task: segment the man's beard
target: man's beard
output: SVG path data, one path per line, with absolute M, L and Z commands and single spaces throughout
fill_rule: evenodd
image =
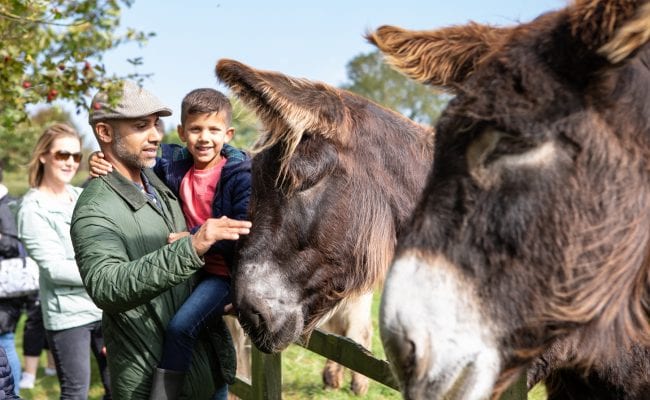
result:
M 114 139 L 112 145 L 112 149 L 116 157 L 120 160 L 127 166 L 136 169 L 149 168 L 155 166 L 155 159 L 149 160 L 140 158 L 140 152 L 132 153 L 128 148 L 119 131 L 114 130 Z

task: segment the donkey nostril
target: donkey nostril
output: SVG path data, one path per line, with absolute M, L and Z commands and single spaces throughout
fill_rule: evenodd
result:
M 406 376 L 412 376 L 416 369 L 416 362 L 417 364 L 416 355 L 416 345 L 414 341 L 410 340 L 405 340 L 401 345 L 401 349 L 400 351 L 401 355 L 400 360 L 404 369 Z
M 260 312 L 258 312 L 255 308 L 248 306 L 250 307 L 244 307 L 240 308 L 238 313 L 240 321 L 242 321 L 245 325 L 249 326 L 254 329 L 259 329 L 261 324 L 263 323 L 263 319 Z
M 249 320 L 250 324 L 256 328 L 259 328 L 260 324 L 260 317 L 259 313 L 252 311 L 249 315 Z
M 412 347 L 412 351 L 410 359 L 414 368 L 414 375 L 416 379 L 420 380 L 424 379 L 427 373 L 431 367 L 432 359 L 432 349 L 428 342 L 422 342 L 418 350 L 415 342 L 411 341 Z
M 394 334 L 384 339 L 384 347 L 392 362 L 397 368 L 394 370 L 398 376 L 399 380 L 403 382 L 418 381 L 425 378 L 430 363 L 431 353 L 429 347 L 422 342 L 408 335 L 398 334 Z

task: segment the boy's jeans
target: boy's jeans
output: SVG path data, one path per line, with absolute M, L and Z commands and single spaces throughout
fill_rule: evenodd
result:
M 231 302 L 230 295 L 230 279 L 223 277 L 206 274 L 174 316 L 169 323 L 166 331 L 162 357 L 159 368 L 177 371 L 189 371 L 195 343 L 200 332 L 207 320 L 223 313 L 225 305 Z

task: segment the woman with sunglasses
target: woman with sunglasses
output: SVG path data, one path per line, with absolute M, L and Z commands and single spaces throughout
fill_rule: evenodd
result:
M 96 357 L 106 392 L 105 399 L 110 398 L 109 382 L 105 356 L 102 351 L 104 341 L 101 330 L 102 311 L 96 307 L 86 292 L 77 266 L 69 232 L 71 217 L 81 189 L 70 184 L 78 169 L 82 158 L 80 137 L 74 129 L 64 124 L 55 124 L 45 130 L 37 142 L 28 166 L 30 190 L 25 194 L 18 212 L 18 229 L 19 235 L 30 256 L 38 263 L 40 272 L 40 291 L 43 319 L 47 337 L 54 359 L 61 390 L 61 399 L 84 399 L 88 397 L 91 370 L 90 357 L 91 350 Z

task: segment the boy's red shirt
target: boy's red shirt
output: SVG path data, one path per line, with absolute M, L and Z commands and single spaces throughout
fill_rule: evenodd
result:
M 224 156 L 218 164 L 211 168 L 203 170 L 197 170 L 193 167 L 186 173 L 181 182 L 179 193 L 182 203 L 182 208 L 186 221 L 188 227 L 194 227 L 203 224 L 207 219 L 211 217 L 212 209 L 212 202 L 214 198 L 217 185 L 221 176 L 221 172 L 227 160 Z M 218 254 L 206 254 L 204 258 L 205 262 L 204 270 L 208 273 L 221 276 L 229 276 L 229 270 L 222 256 Z

